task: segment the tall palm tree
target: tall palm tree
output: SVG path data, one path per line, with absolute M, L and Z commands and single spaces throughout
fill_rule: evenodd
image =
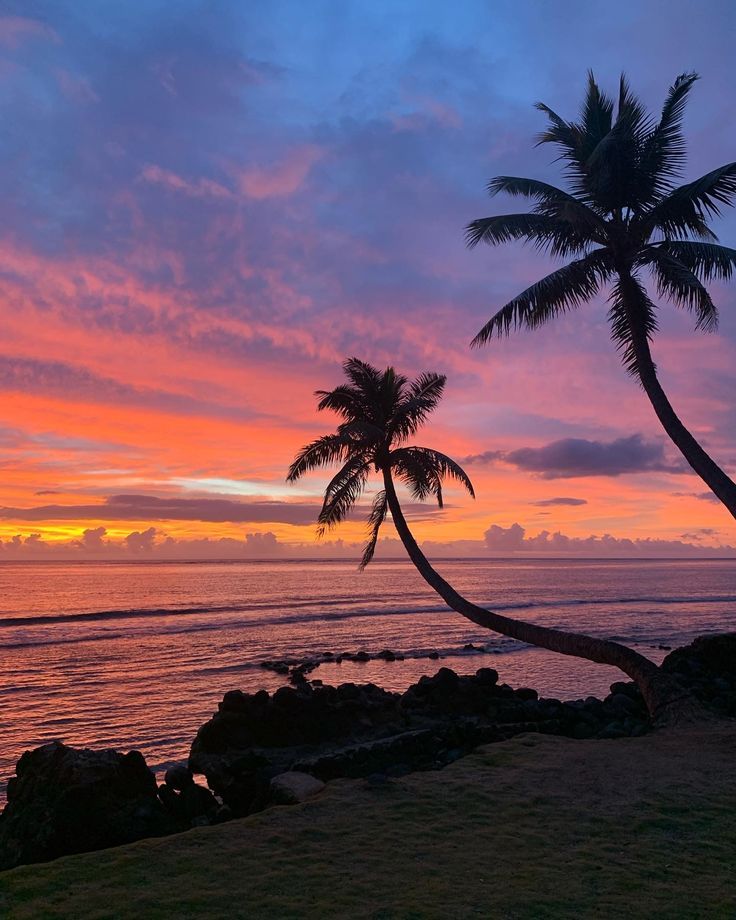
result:
M 395 479 L 407 486 L 416 499 L 425 500 L 432 495 L 442 507 L 442 482 L 450 476 L 474 496 L 473 485 L 464 470 L 449 457 L 430 448 L 406 445 L 407 440 L 414 435 L 442 398 L 446 376 L 426 372 L 411 382 L 390 367 L 383 372 L 353 357 L 342 365 L 348 382 L 328 391 L 317 391 L 319 410 L 331 409 L 342 419 L 334 433 L 324 435 L 302 448 L 288 471 L 287 481 L 294 482 L 312 470 L 340 463 L 340 469 L 327 486 L 318 520 L 320 534 L 344 520 L 365 489 L 371 472 L 381 475 L 383 487 L 375 496 L 369 519 L 369 536 L 360 565 L 361 570 L 373 559 L 380 529 L 389 511 L 407 553 L 426 582 L 442 597 L 449 607 L 476 624 L 524 642 L 564 654 L 618 667 L 639 684 L 652 717 L 664 720 L 683 707 L 684 692 L 648 658 L 618 643 L 540 626 L 494 613 L 467 601 L 432 567 L 414 538 L 404 516 L 395 487 Z
M 736 484 L 709 456 L 677 416 L 658 379 L 649 344 L 657 328 L 657 310 L 644 285 L 645 272 L 653 281 L 659 295 L 694 314 L 696 329 L 711 330 L 717 327 L 718 311 L 703 282 L 731 277 L 736 266 L 736 250 L 719 245 L 707 223 L 736 197 L 736 163 L 728 163 L 685 185 L 674 186 L 684 163 L 686 148 L 681 122 L 689 92 L 698 76 L 694 73 L 681 74 L 670 88 L 658 121 L 648 115 L 622 75 L 617 103 L 600 90 L 591 72 L 579 122 L 567 121 L 541 102 L 537 106 L 550 121 L 537 143 L 556 145 L 564 162 L 569 191 L 532 179 L 499 175 L 487 185 L 491 196 L 502 192 L 532 201 L 532 212 L 476 219 L 467 226 L 467 242 L 471 248 L 482 242 L 495 245 L 515 239 L 533 243 L 538 249 L 572 261 L 538 281 L 497 311 L 474 338 L 475 346 L 519 328 L 533 329 L 587 301 L 607 285 L 611 333 L 627 370 L 639 380 L 665 430 L 695 471 L 736 518 Z

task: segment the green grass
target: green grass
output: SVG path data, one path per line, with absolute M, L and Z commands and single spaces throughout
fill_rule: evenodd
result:
M 551 918 L 736 918 L 736 796 L 732 773 L 736 731 L 728 726 L 705 733 L 661 735 L 604 742 L 588 742 L 529 735 L 484 748 L 440 772 L 413 775 L 381 787 L 347 779 L 331 783 L 320 797 L 299 807 L 273 809 L 245 820 L 37 866 L 23 867 L 0 876 L 0 916 L 9 920 L 42 920 L 46 918 L 356 918 Z

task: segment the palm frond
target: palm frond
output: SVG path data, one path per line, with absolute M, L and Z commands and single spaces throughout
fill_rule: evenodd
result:
M 633 275 L 628 278 L 619 276 L 613 285 L 609 299 L 609 320 L 611 324 L 611 336 L 621 356 L 625 369 L 633 376 L 639 376 L 639 368 L 634 345 L 635 334 L 642 334 L 650 341 L 658 327 L 655 307 L 637 276 Z
M 473 248 L 480 242 L 495 245 L 515 240 L 520 240 L 533 243 L 538 250 L 562 257 L 585 252 L 592 241 L 590 233 L 581 231 L 573 227 L 570 223 L 544 214 L 530 213 L 521 213 L 476 219 L 466 226 L 466 242 L 469 248 Z
M 376 393 L 380 386 L 381 378 L 381 372 L 372 365 L 352 356 L 343 363 L 343 371 L 354 386 L 365 395 Z
M 381 426 L 371 421 L 359 418 L 354 420 L 344 422 L 339 425 L 337 430 L 338 434 L 349 439 L 354 449 L 368 448 L 375 447 L 385 436 L 385 431 Z M 366 413 L 375 414 L 366 408 Z
M 374 555 L 379 535 L 380 529 L 386 517 L 388 509 L 387 497 L 385 491 L 381 491 L 376 494 L 374 499 L 371 512 L 368 519 L 369 531 L 369 538 L 364 549 L 359 568 L 362 571 L 370 562 Z
M 649 234 L 659 229 L 666 237 L 692 234 L 697 237 L 716 239 L 715 235 L 707 228 L 707 219 L 721 215 L 722 206 L 732 206 L 736 195 L 736 162 L 732 162 L 708 173 L 696 180 L 674 189 L 646 213 L 640 221 Z
M 323 505 L 318 517 L 318 531 L 319 535 L 343 521 L 360 497 L 367 481 L 369 466 L 363 457 L 358 456 L 350 458 L 333 478 L 325 490 Z
M 314 391 L 319 400 L 317 405 L 318 411 L 331 410 L 348 420 L 359 419 L 365 412 L 365 403 L 363 395 L 357 387 L 342 384 L 329 391 L 320 390 Z
M 287 476 L 287 482 L 295 482 L 307 472 L 336 463 L 345 461 L 348 457 L 353 446 L 350 439 L 339 434 L 329 434 L 316 439 L 301 449 L 289 469 Z
M 698 78 L 697 73 L 692 72 L 679 75 L 668 91 L 658 124 L 643 141 L 640 166 L 643 178 L 649 184 L 649 204 L 670 190 L 673 179 L 680 174 L 686 158 L 686 142 L 682 132 L 682 121 L 689 93 Z
M 651 247 L 647 252 L 646 263 L 653 270 L 659 295 L 668 297 L 671 301 L 695 314 L 696 318 L 696 328 L 711 331 L 716 329 L 718 324 L 718 311 L 707 290 L 695 274 L 685 265 L 661 247 Z
M 585 169 L 589 194 L 601 210 L 612 213 L 625 208 L 637 209 L 641 205 L 642 191 L 640 180 L 639 165 L 642 138 L 651 127 L 646 111 L 641 103 L 632 92 L 626 78 L 622 73 L 620 80 L 617 114 L 611 129 L 590 152 L 585 164 Z
M 671 240 L 658 244 L 657 248 L 672 256 L 703 280 L 708 281 L 713 279 L 724 280 L 729 280 L 736 270 L 736 250 L 719 244 L 693 241 L 678 241 Z
M 391 467 L 397 477 L 410 487 L 414 496 L 420 500 L 424 500 L 431 494 L 436 495 L 439 506 L 443 507 L 442 488 L 442 480 L 451 477 L 464 486 L 473 498 L 475 495 L 471 480 L 460 465 L 444 454 L 429 448 L 412 446 L 394 449 L 390 455 Z
M 495 313 L 471 342 L 471 346 L 479 346 L 495 336 L 508 335 L 512 329 L 527 328 L 536 328 L 545 322 L 564 312 L 577 307 L 591 298 L 598 290 L 602 282 L 610 277 L 612 270 L 608 250 L 600 247 L 582 259 L 574 261 L 559 269 L 532 285 Z
M 590 156 L 597 146 L 611 132 L 614 107 L 613 100 L 601 91 L 595 79 L 593 72 L 589 70 L 587 90 L 581 113 L 580 132 L 583 143 L 580 149 L 581 159 L 586 160 Z
M 380 388 L 379 386 L 380 400 L 383 420 L 385 421 L 391 418 L 395 411 L 396 406 L 401 402 L 408 381 L 405 376 L 397 373 L 393 367 L 388 367 L 381 375 Z
M 443 395 L 447 376 L 429 372 L 422 374 L 410 384 L 408 389 L 403 398 L 397 404 L 388 424 L 388 431 L 392 439 L 400 442 L 415 433 L 431 412 L 435 409 Z
M 548 117 L 549 124 L 546 130 L 537 135 L 536 146 L 551 143 L 561 149 L 561 158 L 574 162 L 578 161 L 579 151 L 580 130 L 577 125 L 566 121 L 547 105 L 538 101 L 534 106 Z
M 487 189 L 491 197 L 503 192 L 515 197 L 525 197 L 535 202 L 535 212 L 570 224 L 575 232 L 599 242 L 603 241 L 605 234 L 605 224 L 598 214 L 584 202 L 573 195 L 554 186 L 534 179 L 509 176 L 497 176 L 488 183 Z

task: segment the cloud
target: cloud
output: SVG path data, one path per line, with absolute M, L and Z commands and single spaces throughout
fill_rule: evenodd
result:
M 240 190 L 247 196 L 254 199 L 265 199 L 292 195 L 300 188 L 315 162 L 322 157 L 323 151 L 315 145 L 303 145 L 292 150 L 281 161 L 269 166 L 250 167 L 240 174 Z
M 690 469 L 681 461 L 672 463 L 667 460 L 663 443 L 645 441 L 641 433 L 607 442 L 579 438 L 563 438 L 537 448 L 525 447 L 510 451 L 490 451 L 464 458 L 465 464 L 483 464 L 500 461 L 525 471 L 539 474 L 543 479 L 576 478 L 595 476 L 615 477 L 620 475 L 650 472 L 685 473 Z
M 48 505 L 25 508 L 9 507 L 0 507 L 0 519 L 31 521 L 56 520 L 153 521 L 199 521 L 219 523 L 285 523 L 297 525 L 311 524 L 316 521 L 318 507 L 317 503 L 274 501 L 239 501 L 216 498 L 161 498 L 148 495 L 122 494 L 109 496 L 104 503 L 96 504 L 61 505 Z
M 708 492 L 695 493 L 689 492 L 673 492 L 672 495 L 676 497 L 689 497 L 716 504 L 720 504 L 721 500 L 712 492 L 708 491 Z
M 235 404 L 231 405 L 203 399 L 185 392 L 174 392 L 146 386 L 137 386 L 98 374 L 81 365 L 60 361 L 18 357 L 0 354 L 0 391 L 56 396 L 62 391 L 65 399 L 100 404 L 140 407 L 164 413 L 240 419 L 251 418 L 261 413 Z
M 26 41 L 34 39 L 46 39 L 56 43 L 60 43 L 60 38 L 56 32 L 43 22 L 28 18 L 13 16 L 0 17 L 0 45 L 9 48 L 17 48 Z
M 149 554 L 153 551 L 156 534 L 156 528 L 150 527 L 142 532 L 131 532 L 125 539 L 125 543 L 128 549 L 135 554 Z
M 152 184 L 157 184 L 174 191 L 180 192 L 195 197 L 210 197 L 226 199 L 233 197 L 232 192 L 221 184 L 209 178 L 199 178 L 195 180 L 187 180 L 173 172 L 154 165 L 148 165 L 141 171 L 141 179 Z
M 104 539 L 107 532 L 105 527 L 100 526 L 96 528 L 89 528 L 85 529 L 82 536 L 78 541 L 74 541 L 72 545 L 76 545 L 87 553 L 94 554 L 105 551 L 108 545 Z
M 688 532 L 681 534 L 683 540 L 696 542 L 702 540 L 703 538 L 714 537 L 721 533 L 717 529 L 709 527 L 702 527 L 692 532 Z
M 730 545 L 712 546 L 702 546 L 680 540 L 619 538 L 606 534 L 601 536 L 593 535 L 586 537 L 570 537 L 558 532 L 542 531 L 534 536 L 527 536 L 525 528 L 517 522 L 508 527 L 492 524 L 483 535 L 486 549 L 492 553 L 507 554 L 512 553 L 570 555 L 581 555 L 593 557 L 687 557 L 698 556 L 719 557 L 736 555 L 736 548 Z M 703 536 L 711 535 L 702 531 L 694 538 L 699 541 Z
M 198 538 L 175 538 L 152 526 L 142 531 L 134 531 L 121 539 L 109 538 L 104 527 L 90 528 L 77 540 L 48 542 L 38 533 L 14 536 L 0 543 L 0 559 L 115 559 L 136 558 L 180 560 L 299 559 L 342 559 L 357 563 L 363 550 L 363 543 L 339 540 L 302 543 L 283 543 L 271 531 L 247 533 L 242 537 Z M 697 558 L 736 557 L 736 547 L 703 545 L 702 540 L 713 536 L 708 527 L 683 536 L 684 540 L 628 539 L 609 536 L 570 537 L 558 532 L 542 531 L 534 536 L 527 536 L 523 525 L 515 523 L 508 527 L 491 524 L 482 540 L 424 541 L 420 545 L 429 558 L 487 558 L 491 556 L 544 555 L 558 557 L 625 558 L 659 558 L 664 557 Z M 387 535 L 379 540 L 376 558 L 408 560 L 401 540 Z
M 588 503 L 586 499 L 575 498 L 571 497 L 556 497 L 554 498 L 546 499 L 533 502 L 531 504 L 538 507 L 567 506 L 580 506 L 585 505 Z
M 215 523 L 284 523 L 294 525 L 315 525 L 320 505 L 316 502 L 306 502 L 270 500 L 252 500 L 238 501 L 230 499 L 201 497 L 193 498 L 159 497 L 140 494 L 119 494 L 109 496 L 100 504 L 55 504 L 23 508 L 15 507 L 0 507 L 0 519 L 19 521 L 103 520 L 107 522 L 118 521 L 195 521 Z M 403 506 L 408 518 L 416 520 L 440 513 L 436 506 L 411 502 Z M 138 538 L 133 535 L 133 544 L 138 545 Z

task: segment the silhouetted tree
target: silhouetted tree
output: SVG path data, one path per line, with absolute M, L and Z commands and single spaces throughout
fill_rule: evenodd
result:
M 648 658 L 615 642 L 539 626 L 494 613 L 465 600 L 429 563 L 410 531 L 397 495 L 394 478 L 407 486 L 415 498 L 423 501 L 433 495 L 442 507 L 442 480 L 452 477 L 474 497 L 473 485 L 464 470 L 449 457 L 430 448 L 406 445 L 442 398 L 446 377 L 426 372 L 412 382 L 389 367 L 383 372 L 353 357 L 342 365 L 348 382 L 328 391 L 317 391 L 319 410 L 331 409 L 342 419 L 334 433 L 325 435 L 303 447 L 289 469 L 287 480 L 293 482 L 315 469 L 339 463 L 340 469 L 327 486 L 318 520 L 320 534 L 343 521 L 363 493 L 372 471 L 382 476 L 383 488 L 375 496 L 369 519 L 369 536 L 360 565 L 361 570 L 372 560 L 381 527 L 389 511 L 401 541 L 420 574 L 451 608 L 478 625 L 524 642 L 557 652 L 618 667 L 639 684 L 652 717 L 663 719 L 686 699 L 682 690 Z
M 472 247 L 482 242 L 494 245 L 514 240 L 529 242 L 553 256 L 575 259 L 526 289 L 494 314 L 472 341 L 475 346 L 519 328 L 533 329 L 591 299 L 602 287 L 609 286 L 608 304 L 612 335 L 628 371 L 640 381 L 663 427 L 689 464 L 736 518 L 736 485 L 703 449 L 679 419 L 660 384 L 649 346 L 657 327 L 657 309 L 647 293 L 643 275 L 649 273 L 660 296 L 693 313 L 698 329 L 714 330 L 719 314 L 703 282 L 730 278 L 736 265 L 736 250 L 721 246 L 707 222 L 736 196 L 736 163 L 728 163 L 685 185 L 673 185 L 683 168 L 686 147 L 681 128 L 686 99 L 698 75 L 690 72 L 679 76 L 668 92 L 659 121 L 649 116 L 622 76 L 617 104 L 600 90 L 591 73 L 579 122 L 567 122 L 543 103 L 536 106 L 548 116 L 549 126 L 538 138 L 539 144 L 554 143 L 564 163 L 569 192 L 533 179 L 498 176 L 487 185 L 491 196 L 501 192 L 533 201 L 532 212 L 476 219 L 467 227 L 467 242 Z

